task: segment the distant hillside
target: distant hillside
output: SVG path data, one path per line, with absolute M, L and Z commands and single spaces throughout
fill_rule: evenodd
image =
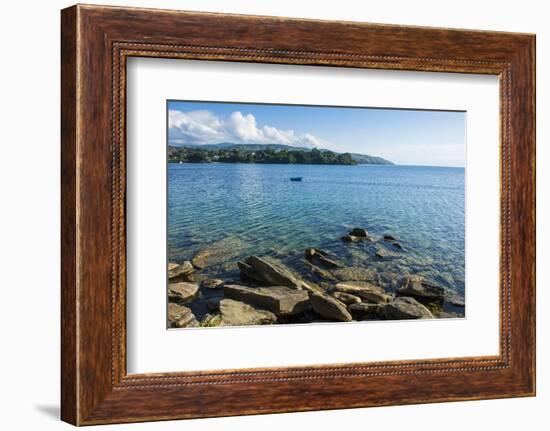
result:
M 357 153 L 351 153 L 352 158 L 359 164 L 376 164 L 389 165 L 393 165 L 394 163 L 383 158 L 376 156 L 365 155 Z
M 240 153 L 261 152 L 267 150 L 271 152 L 277 153 L 281 152 L 286 153 L 292 152 L 297 153 L 311 153 L 312 149 L 303 147 L 297 147 L 281 144 L 236 144 L 228 142 L 222 142 L 224 143 L 197 145 L 187 144 L 179 146 L 169 146 L 169 160 L 171 153 L 175 161 L 190 161 L 188 160 L 175 160 L 176 153 L 181 153 L 180 156 L 184 154 L 179 150 L 184 149 L 203 151 L 213 157 L 225 156 L 224 151 L 236 150 Z M 324 149 L 316 150 L 322 153 L 330 153 L 336 156 L 341 155 L 348 154 L 355 163 L 342 163 L 345 164 L 367 164 L 392 165 L 392 162 L 380 157 L 361 154 L 357 153 L 338 153 Z M 313 162 L 295 161 L 290 161 L 287 163 L 311 163 Z M 308 159 L 308 157 L 298 156 L 298 160 Z M 251 162 L 250 155 L 245 160 Z M 196 156 L 203 161 L 201 156 Z M 222 154 L 214 154 L 220 152 Z M 261 162 L 257 160 L 254 162 Z

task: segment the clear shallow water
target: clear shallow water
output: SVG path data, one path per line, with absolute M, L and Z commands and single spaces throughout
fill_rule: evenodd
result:
M 464 294 L 465 225 L 464 208 L 465 193 L 463 168 L 367 165 L 349 166 L 252 164 L 217 164 L 168 164 L 168 254 L 170 262 L 190 259 L 209 243 L 225 238 L 236 243 L 235 251 L 227 263 L 208 269 L 209 274 L 221 277 L 235 277 L 239 275 L 233 262 L 252 254 L 273 256 L 300 272 L 305 248 L 316 247 L 331 251 L 347 266 L 362 266 L 376 269 L 380 275 L 380 284 L 393 289 L 404 274 L 422 274 L 446 288 Z M 386 233 L 398 238 L 403 250 L 394 250 L 397 256 L 387 259 L 379 259 L 374 254 L 374 243 L 345 244 L 339 238 L 355 226 L 365 228 L 378 240 Z M 302 176 L 303 182 L 290 182 L 289 177 Z

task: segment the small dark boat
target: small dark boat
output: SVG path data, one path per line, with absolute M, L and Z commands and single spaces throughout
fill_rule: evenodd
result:
M 290 181 L 297 182 L 302 181 L 302 178 L 304 177 L 292 177 L 291 176 Z

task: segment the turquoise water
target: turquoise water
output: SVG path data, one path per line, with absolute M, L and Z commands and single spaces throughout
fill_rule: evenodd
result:
M 273 256 L 300 272 L 303 268 L 302 260 L 305 247 L 316 247 L 331 251 L 346 265 L 374 268 L 380 275 L 380 283 L 392 289 L 403 274 L 422 274 L 448 289 L 464 294 L 465 224 L 465 181 L 463 168 L 369 165 L 346 166 L 252 164 L 168 164 L 168 253 L 170 262 L 189 259 L 205 245 L 224 238 L 235 240 L 238 245 L 226 264 L 210 268 L 207 272 L 217 276 L 238 276 L 234 261 L 252 254 Z M 397 238 L 403 249 L 395 252 L 395 256 L 385 259 L 376 258 L 373 243 L 345 244 L 339 238 L 355 226 L 365 227 L 376 240 L 389 233 Z M 303 182 L 290 182 L 289 177 L 302 176 Z

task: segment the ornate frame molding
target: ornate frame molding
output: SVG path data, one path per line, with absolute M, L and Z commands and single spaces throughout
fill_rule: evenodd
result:
M 533 395 L 535 362 L 534 291 L 534 192 L 534 36 L 528 35 L 254 17 L 79 5 L 62 11 L 62 273 L 62 419 L 75 424 L 87 424 L 352 407 Z M 500 76 L 501 132 L 501 211 L 500 354 L 495 357 L 444 358 L 432 360 L 259 369 L 126 375 L 125 271 L 126 127 L 126 59 L 131 56 L 368 68 L 493 74 Z M 245 393 L 252 391 L 263 393 L 264 401 L 248 399 Z M 299 398 L 297 382 L 311 394 L 308 400 Z M 279 32 L 254 35 L 259 25 Z M 207 24 L 221 29 L 207 35 L 200 29 Z M 336 31 L 342 36 L 336 43 L 324 36 Z M 320 35 L 318 43 L 306 40 L 309 34 Z M 405 386 L 413 392 L 402 393 Z

